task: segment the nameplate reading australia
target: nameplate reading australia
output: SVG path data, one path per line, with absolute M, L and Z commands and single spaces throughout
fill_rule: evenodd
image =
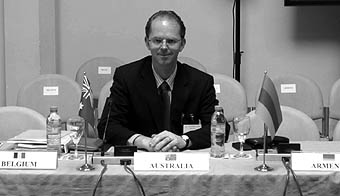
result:
M 175 152 L 177 153 L 171 152 L 138 152 L 134 154 L 134 170 L 138 171 L 209 171 L 209 153 L 197 153 Z
M 303 152 L 299 153 L 292 153 L 291 158 L 292 169 L 298 171 L 298 170 L 305 171 L 340 171 L 340 153 L 326 153 Z
M 57 167 L 57 151 L 0 151 L 0 169 L 56 169 Z

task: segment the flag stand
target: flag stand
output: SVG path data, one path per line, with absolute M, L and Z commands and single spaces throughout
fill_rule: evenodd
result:
M 263 155 L 263 161 L 262 165 L 259 166 L 254 168 L 256 171 L 266 172 L 274 170 L 272 169 L 274 168 L 272 168 L 267 165 L 266 166 L 265 159 L 265 154 L 267 150 L 267 141 L 266 143 L 267 137 L 267 131 L 268 129 L 266 125 L 264 123 L 264 139 L 263 146 L 264 144 Z
M 85 122 L 84 141 L 85 139 L 85 164 L 80 167 L 79 170 L 82 171 L 90 171 L 95 169 L 92 165 L 87 163 L 87 140 L 88 128 L 88 124 L 89 123 Z

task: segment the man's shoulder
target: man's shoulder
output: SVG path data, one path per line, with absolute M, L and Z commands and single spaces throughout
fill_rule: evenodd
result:
M 144 57 L 138 60 L 122 65 L 116 69 L 120 70 L 129 71 L 138 70 L 143 66 L 147 64 L 150 64 L 151 63 L 151 57 L 149 56 L 145 56 L 147 57 Z M 149 62 L 150 60 L 150 63 L 147 62 Z
M 181 63 L 180 67 L 181 65 L 184 71 L 185 70 L 191 77 L 199 79 L 209 79 L 213 77 L 211 75 L 196 68 L 184 63 Z

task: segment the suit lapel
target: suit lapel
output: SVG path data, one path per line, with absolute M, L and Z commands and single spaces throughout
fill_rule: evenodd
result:
M 160 109 L 161 101 L 159 97 L 155 79 L 152 70 L 151 65 L 151 58 L 147 58 L 150 59 L 150 60 L 146 60 L 143 65 L 143 68 L 142 68 L 136 85 L 140 95 L 141 95 L 141 99 L 145 100 L 148 106 L 150 112 L 154 120 L 154 122 L 157 126 L 157 129 L 160 129 L 162 122 L 162 114 Z M 145 115 L 148 115 L 147 110 Z
M 171 119 L 175 119 L 176 117 L 174 116 L 175 112 L 173 111 L 184 111 L 185 103 L 186 105 L 187 101 L 190 92 L 189 85 L 189 76 L 186 69 L 185 69 L 181 63 L 178 63 L 176 76 L 174 81 L 174 85 L 172 93 L 171 108 Z

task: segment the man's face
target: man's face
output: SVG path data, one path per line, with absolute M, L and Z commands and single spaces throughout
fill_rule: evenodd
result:
M 185 43 L 185 39 L 181 39 L 180 34 L 180 28 L 179 24 L 175 21 L 167 18 L 156 18 L 151 25 L 149 37 L 144 39 L 147 47 L 150 51 L 152 56 L 154 66 L 159 66 L 160 69 L 162 66 L 175 65 L 177 61 L 178 54 L 183 50 Z

